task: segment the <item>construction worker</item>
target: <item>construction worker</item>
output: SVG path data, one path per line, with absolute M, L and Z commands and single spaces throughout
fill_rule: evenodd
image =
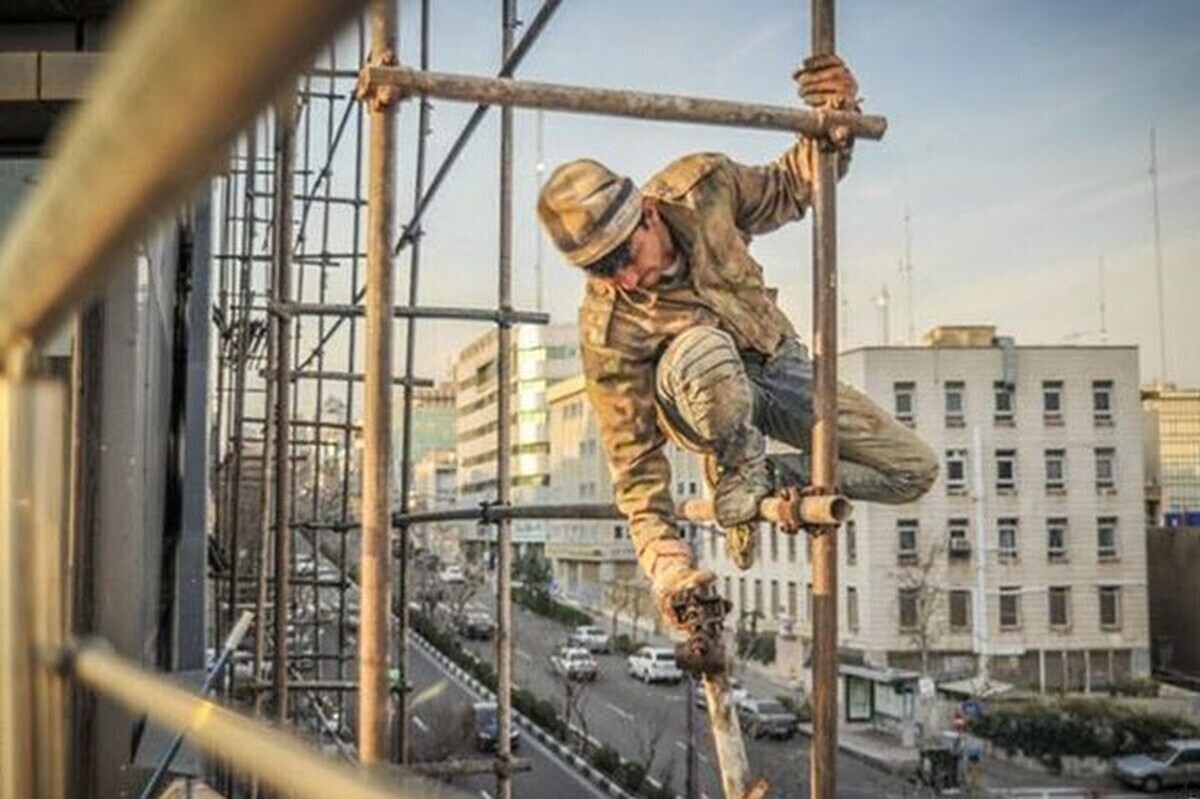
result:
M 581 352 L 588 393 L 599 423 L 619 509 L 627 516 L 639 563 L 651 582 L 656 605 L 668 626 L 683 630 L 670 605 L 677 592 L 715 581 L 712 571 L 694 568 L 690 548 L 676 530 L 669 463 L 662 448 L 668 438 L 701 456 L 730 559 L 743 570 L 753 563 L 755 521 L 760 501 L 777 486 L 765 454 L 764 434 L 806 452 L 809 448 L 813 418 L 812 364 L 790 321 L 782 313 L 747 245 L 751 237 L 802 217 L 811 202 L 814 141 L 802 136 L 777 161 L 749 168 L 713 152 L 686 156 L 669 165 L 638 190 L 631 180 L 588 158 L 565 163 L 552 173 L 539 195 L 538 212 L 543 228 L 569 262 L 587 272 L 586 292 L 580 311 Z M 890 503 L 912 502 L 928 490 L 937 474 L 937 460 L 929 447 L 858 390 L 838 386 L 839 486 L 851 498 Z M 795 75 L 802 98 L 812 107 L 858 111 L 857 84 L 851 72 L 836 55 L 810 57 Z M 809 469 L 804 458 L 792 460 L 790 481 L 809 485 Z M 848 168 L 851 142 L 841 143 L 839 174 Z

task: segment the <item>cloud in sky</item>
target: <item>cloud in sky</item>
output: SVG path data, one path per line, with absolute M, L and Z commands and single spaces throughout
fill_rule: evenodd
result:
M 1053 343 L 1098 326 L 1098 259 L 1104 256 L 1111 301 L 1110 340 L 1143 345 L 1143 364 L 1157 363 L 1157 310 L 1154 293 L 1148 133 L 1157 130 L 1171 378 L 1200 387 L 1200 355 L 1183 343 L 1200 339 L 1200 314 L 1188 312 L 1187 302 L 1200 299 L 1200 152 L 1200 3 L 1184 0 L 1130 3 L 1113 0 L 928 0 L 920 2 L 863 1 L 839 4 L 839 48 L 854 67 L 870 110 L 888 115 L 891 127 L 883 143 L 860 143 L 851 175 L 839 193 L 843 284 L 851 321 L 849 346 L 879 342 L 873 297 L 886 282 L 893 297 L 893 331 L 902 332 L 904 286 L 896 266 L 905 249 L 904 214 L 910 214 L 918 329 L 944 322 L 994 321 L 1022 344 Z M 808 47 L 808 13 L 792 0 L 641 2 L 565 2 L 520 71 L 521 77 L 566 83 L 684 93 L 791 105 L 797 102 L 790 73 Z M 497 130 L 494 113 L 479 132 L 426 217 L 420 299 L 431 304 L 492 305 L 496 295 Z M 720 150 L 745 163 L 767 161 L 787 146 L 787 135 L 548 113 L 545 117 L 545 160 L 551 165 L 583 154 L 598 158 L 640 180 L 677 155 L 694 150 Z M 466 0 L 434 6 L 432 58 L 436 70 L 493 73 L 499 58 L 499 16 L 491 0 Z M 523 308 L 533 305 L 535 114 L 516 113 L 516 301 Z M 808 323 L 809 233 L 804 223 L 756 241 L 755 249 L 802 327 Z M 574 319 L 581 283 L 547 243 L 542 249 L 548 308 L 557 321 Z M 430 372 L 440 372 L 449 354 L 480 332 L 478 328 L 440 324 L 420 348 Z M 435 164 L 470 109 L 458 104 L 436 103 L 430 147 Z M 400 216 L 410 209 L 414 115 L 407 107 L 400 118 Z M 401 60 L 415 64 L 418 2 L 403 2 Z M 540 3 L 523 0 L 519 16 L 530 21 Z

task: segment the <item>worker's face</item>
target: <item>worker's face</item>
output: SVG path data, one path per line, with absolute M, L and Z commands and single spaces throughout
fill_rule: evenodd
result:
M 613 281 L 628 291 L 649 291 L 657 287 L 664 271 L 674 262 L 675 254 L 669 231 L 658 212 L 656 204 L 650 201 L 644 203 L 641 221 L 630 238 L 631 248 L 630 261 L 613 275 Z

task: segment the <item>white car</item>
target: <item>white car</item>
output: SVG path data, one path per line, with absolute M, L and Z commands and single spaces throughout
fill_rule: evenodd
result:
M 630 676 L 644 681 L 648 684 L 657 681 L 677 683 L 683 679 L 683 673 L 677 665 L 674 649 L 651 647 L 640 648 L 634 655 L 628 657 L 628 666 L 627 671 Z
M 606 654 L 610 651 L 610 637 L 602 628 L 597 626 L 586 625 L 577 627 L 569 636 L 567 642 L 569 646 L 584 648 L 593 653 Z
M 462 566 L 458 564 L 449 564 L 439 574 L 439 578 L 442 582 L 449 583 L 461 583 L 465 581 L 466 577 L 465 572 Z
M 550 664 L 553 671 L 566 679 L 584 681 L 596 681 L 598 674 L 597 662 L 587 650 L 575 647 L 562 647 L 558 652 L 550 657 Z

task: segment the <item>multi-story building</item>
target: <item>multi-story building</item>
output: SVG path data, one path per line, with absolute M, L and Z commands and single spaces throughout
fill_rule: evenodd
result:
M 545 501 L 545 489 L 550 485 L 547 391 L 555 382 L 579 373 L 578 334 L 574 323 L 543 326 L 519 326 L 513 330 L 511 358 L 510 451 L 512 505 L 534 504 Z M 460 505 L 476 505 L 497 499 L 497 462 L 498 336 L 494 329 L 472 342 L 456 356 L 452 369 L 455 392 L 455 444 L 458 468 L 458 500 Z M 546 540 L 546 524 L 541 521 L 520 520 L 513 522 L 513 540 L 520 551 L 541 550 Z M 493 526 L 480 525 L 464 533 L 464 547 L 472 558 L 492 549 L 496 532 Z
M 1153 499 L 1154 509 L 1151 515 L 1154 523 L 1161 523 L 1169 527 L 1200 526 L 1200 389 L 1179 389 L 1173 384 L 1161 384 L 1142 388 L 1142 404 L 1145 414 L 1145 465 L 1148 495 Z
M 623 605 L 617 609 L 626 615 L 647 618 L 654 613 L 638 565 L 626 522 L 566 519 L 551 522 L 545 551 L 560 589 L 569 597 L 592 607 Z M 613 501 L 610 473 L 600 440 L 597 421 L 586 395 L 584 378 L 580 374 L 551 386 L 548 392 L 550 457 L 549 503 L 558 504 L 607 504 Z M 697 457 L 668 443 L 665 450 L 671 463 L 675 500 L 699 496 L 704 490 Z M 681 533 L 692 541 L 697 541 L 697 526 L 684 524 Z M 634 602 L 641 602 L 640 610 L 633 609 Z
M 926 347 L 872 347 L 846 352 L 840 359 L 840 379 L 862 389 L 920 435 L 939 455 L 942 470 L 932 490 L 918 502 L 897 507 L 859 502 L 839 541 L 839 642 L 844 654 L 868 666 L 919 670 L 942 677 L 974 674 L 982 652 L 992 678 L 1044 689 L 1098 687 L 1129 676 L 1146 674 L 1149 667 L 1141 425 L 1137 354 L 1135 347 L 1019 347 L 990 327 L 934 329 Z M 732 568 L 714 539 L 704 554 L 721 576 L 737 617 L 756 610 L 764 622 L 811 637 L 811 581 L 807 542 L 763 528 L 757 563 L 744 574 Z
M 457 505 L 457 470 L 454 449 L 429 449 L 413 464 L 409 495 L 409 508 L 414 512 L 450 509 Z M 412 528 L 416 547 L 436 555 L 443 561 L 455 562 L 460 558 L 459 541 L 463 527 L 459 522 L 441 522 L 418 525 Z

